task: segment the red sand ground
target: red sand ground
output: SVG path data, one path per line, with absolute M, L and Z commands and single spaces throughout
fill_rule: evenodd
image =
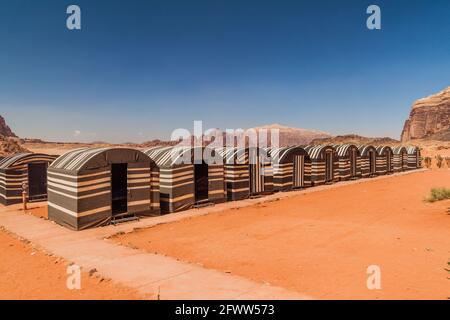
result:
M 450 275 L 445 269 L 450 258 L 450 200 L 427 204 L 423 200 L 432 187 L 450 186 L 450 170 L 433 170 L 326 190 L 236 210 L 230 210 L 158 226 L 115 237 L 120 243 L 200 264 L 207 268 L 213 268 L 290 289 L 321 299 L 447 299 L 450 295 Z M 369 265 L 378 265 L 381 269 L 381 290 L 368 290 L 366 284 L 367 277 L 366 270 Z
M 0 260 L 0 299 L 72 299 L 139 299 L 143 298 L 131 289 L 113 283 L 107 279 L 103 279 L 95 275 L 89 276 L 88 272 L 82 272 L 81 281 L 81 290 L 69 290 L 66 285 L 67 276 L 66 272 L 68 264 L 66 261 L 48 255 L 34 248 L 29 244 L 23 242 L 8 234 L 4 231 L 0 229 L 0 250 L 2 258 Z

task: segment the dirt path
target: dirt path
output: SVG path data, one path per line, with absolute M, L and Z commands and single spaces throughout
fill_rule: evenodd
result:
M 20 210 L 20 206 L 0 207 L 0 226 L 29 241 L 35 246 L 74 263 L 86 270 L 96 269 L 98 275 L 112 280 L 116 283 L 133 289 L 140 295 L 132 296 L 125 292 L 123 297 L 132 299 L 142 297 L 149 299 L 289 299 L 304 299 L 310 297 L 284 289 L 221 272 L 205 269 L 200 266 L 181 262 L 176 259 L 132 249 L 104 240 L 102 228 L 78 232 L 69 230 L 49 221 L 35 216 L 41 216 L 36 207 L 40 204 L 33 204 L 32 212 L 25 213 Z M 61 273 L 65 275 L 66 267 L 53 271 L 51 258 L 48 267 L 45 261 L 37 265 L 29 264 L 35 260 L 36 253 L 30 261 L 17 258 L 14 264 L 5 264 L 3 273 L 17 275 L 16 277 L 6 278 L 0 284 L 0 291 L 4 285 L 3 297 L 8 298 L 15 298 L 16 290 L 32 294 L 36 289 L 43 295 L 30 297 L 41 298 L 56 298 L 60 295 L 64 298 L 72 299 L 72 297 L 63 295 L 66 278 Z M 91 297 L 101 299 L 121 299 L 116 287 L 112 286 L 104 288 L 104 294 Z M 0 251 L 0 260 L 10 261 L 8 251 Z M 90 290 L 91 286 L 88 278 L 85 288 Z M 19 294 L 17 298 L 25 298 L 28 296 Z M 17 279 L 17 283 L 11 282 L 10 279 Z M 9 248 L 14 252 L 19 250 Z
M 447 299 L 450 295 L 450 285 L 449 274 L 444 270 L 450 257 L 450 200 L 431 204 L 422 201 L 432 187 L 450 186 L 450 170 L 435 170 L 404 175 L 321 191 L 245 208 L 235 209 L 157 226 L 117 237 L 116 242 L 200 264 L 204 267 L 228 272 L 258 281 L 262 281 L 319 298 L 386 299 Z M 366 271 L 369 264 L 381 267 L 381 290 L 368 290 L 366 285 L 367 275 Z
M 0 250 L 1 254 L 0 265 L 0 299 L 119 299 L 138 299 L 143 298 L 133 290 L 113 283 L 110 280 L 97 276 L 94 272 L 91 277 L 87 272 L 81 272 L 81 290 L 69 290 L 66 285 L 67 277 L 67 269 L 68 263 L 63 260 L 45 253 L 35 248 L 30 244 L 19 240 L 13 236 L 0 229 Z

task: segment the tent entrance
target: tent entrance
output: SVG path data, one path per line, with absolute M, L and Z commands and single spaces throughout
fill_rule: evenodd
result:
M 253 195 L 261 193 L 264 191 L 264 177 L 263 162 L 259 156 L 257 156 L 253 159 L 255 159 L 255 163 L 249 165 L 250 177 L 250 194 Z
M 295 155 L 294 157 L 293 170 L 293 187 L 296 188 L 300 188 L 304 187 L 304 164 L 305 160 L 303 159 L 306 158 L 302 155 Z
M 122 163 L 118 164 L 111 164 L 111 183 L 112 205 L 112 215 L 114 216 L 122 214 L 127 212 L 127 190 L 128 192 L 127 183 L 127 167 L 128 167 L 126 163 Z
M 402 161 L 402 169 L 405 170 L 408 168 L 408 157 L 407 153 L 402 153 L 401 157 Z
M 374 175 L 376 172 L 376 156 L 374 151 L 370 151 L 368 152 L 369 162 L 369 166 L 370 174 Z
M 391 154 L 389 151 L 386 156 L 386 165 L 387 173 L 390 173 L 392 171 L 391 164 Z
M 350 153 L 350 175 L 352 178 L 356 176 L 357 166 L 357 152 L 354 148 Z
M 325 154 L 325 182 L 327 183 L 332 182 L 333 178 L 333 153 L 329 151 L 328 150 Z
M 208 183 L 209 185 L 208 172 L 208 165 L 204 162 L 200 163 L 202 164 L 195 164 L 194 166 L 195 192 L 195 201 L 198 202 L 205 201 L 209 199 L 209 188 Z
M 28 166 L 28 186 L 29 188 L 28 193 L 28 197 L 30 201 L 36 201 L 43 200 L 47 199 L 47 163 L 29 163 Z

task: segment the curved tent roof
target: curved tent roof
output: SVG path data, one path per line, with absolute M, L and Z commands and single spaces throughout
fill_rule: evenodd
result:
M 50 169 L 61 171 L 77 173 L 86 170 L 105 167 L 113 163 L 144 162 L 153 162 L 149 157 L 140 151 L 134 149 L 107 147 L 101 148 L 81 148 L 70 151 L 62 155 L 51 164 Z
M 273 147 L 265 148 L 272 160 L 278 163 L 282 163 L 285 162 L 290 161 L 290 155 L 299 154 L 305 155 L 309 157 L 308 153 L 304 148 L 297 146 L 291 146 L 289 147 Z
M 392 148 L 391 148 L 388 146 L 378 146 L 377 145 L 376 150 L 378 154 L 379 155 L 383 155 L 387 152 L 393 153 Z
M 407 153 L 407 149 L 403 146 L 398 146 L 393 148 L 392 149 L 394 154 L 396 154 Z
M 313 145 L 309 145 L 304 148 L 304 150 L 309 154 L 310 158 L 315 160 L 322 159 L 323 153 L 325 151 L 330 149 L 334 150 L 333 146 L 329 145 L 319 145 L 311 146 Z
M 362 157 L 366 157 L 369 151 L 372 151 L 377 152 L 376 148 L 374 146 L 370 145 L 359 145 L 358 148 Z
M 215 154 L 219 149 L 208 147 L 199 147 L 179 146 L 171 147 L 153 147 L 144 151 L 144 153 L 152 159 L 156 163 L 158 167 L 168 168 L 173 167 L 198 163 L 200 159 L 195 158 L 197 149 L 200 153 L 201 160 L 208 164 L 223 164 L 222 158 L 219 154 L 220 163 L 216 162 Z M 210 150 L 210 154 L 205 156 L 205 150 Z M 207 158 L 209 156 L 212 158 Z
M 353 148 L 356 148 L 358 151 L 359 153 L 359 150 L 357 146 L 352 144 L 343 144 L 341 145 L 335 145 L 333 146 L 335 149 L 339 157 L 343 157 L 347 156 L 349 151 Z
M 26 162 L 35 161 L 43 161 L 52 162 L 55 158 L 55 156 L 45 155 L 47 154 L 35 153 L 20 153 L 7 157 L 3 158 L 0 162 L 0 170 L 8 169 L 17 165 L 20 165 Z
M 193 148 L 186 146 L 170 146 L 168 147 L 153 147 L 144 151 L 144 153 L 148 156 L 155 162 L 158 167 L 169 167 L 181 165 L 186 164 L 191 164 L 193 163 L 185 163 L 183 159 L 188 156 L 190 162 L 192 161 L 193 153 Z
M 408 155 L 409 154 L 414 154 L 421 151 L 420 150 L 417 146 L 409 146 L 407 147 L 406 147 Z

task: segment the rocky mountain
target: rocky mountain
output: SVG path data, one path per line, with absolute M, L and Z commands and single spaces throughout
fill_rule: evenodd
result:
M 314 145 L 323 144 L 351 144 L 360 145 L 365 144 L 377 146 L 378 145 L 394 145 L 400 143 L 400 141 L 387 137 L 375 138 L 365 137 L 354 134 L 347 135 L 342 135 L 334 137 L 329 138 L 315 139 L 310 143 Z
M 432 136 L 443 139 L 448 139 L 448 134 L 439 135 L 439 133 L 450 129 L 450 86 L 444 90 L 436 94 L 417 100 L 413 105 L 409 117 L 405 122 L 402 134 L 402 141 L 404 142 L 415 139 L 421 139 L 428 138 Z
M 5 120 L 0 114 L 0 136 L 9 137 L 17 137 L 12 131 L 8 125 L 7 125 Z
M 264 129 L 270 132 L 269 130 L 274 129 L 279 130 L 279 145 L 282 146 L 301 145 L 305 145 L 310 144 L 312 140 L 323 138 L 328 138 L 333 137 L 329 133 L 317 130 L 306 129 L 289 127 L 278 124 L 271 124 L 253 128 L 251 128 L 258 132 Z
M 3 157 L 15 154 L 15 153 L 30 152 L 20 144 L 20 140 L 16 138 L 10 137 L 0 136 L 0 157 Z

